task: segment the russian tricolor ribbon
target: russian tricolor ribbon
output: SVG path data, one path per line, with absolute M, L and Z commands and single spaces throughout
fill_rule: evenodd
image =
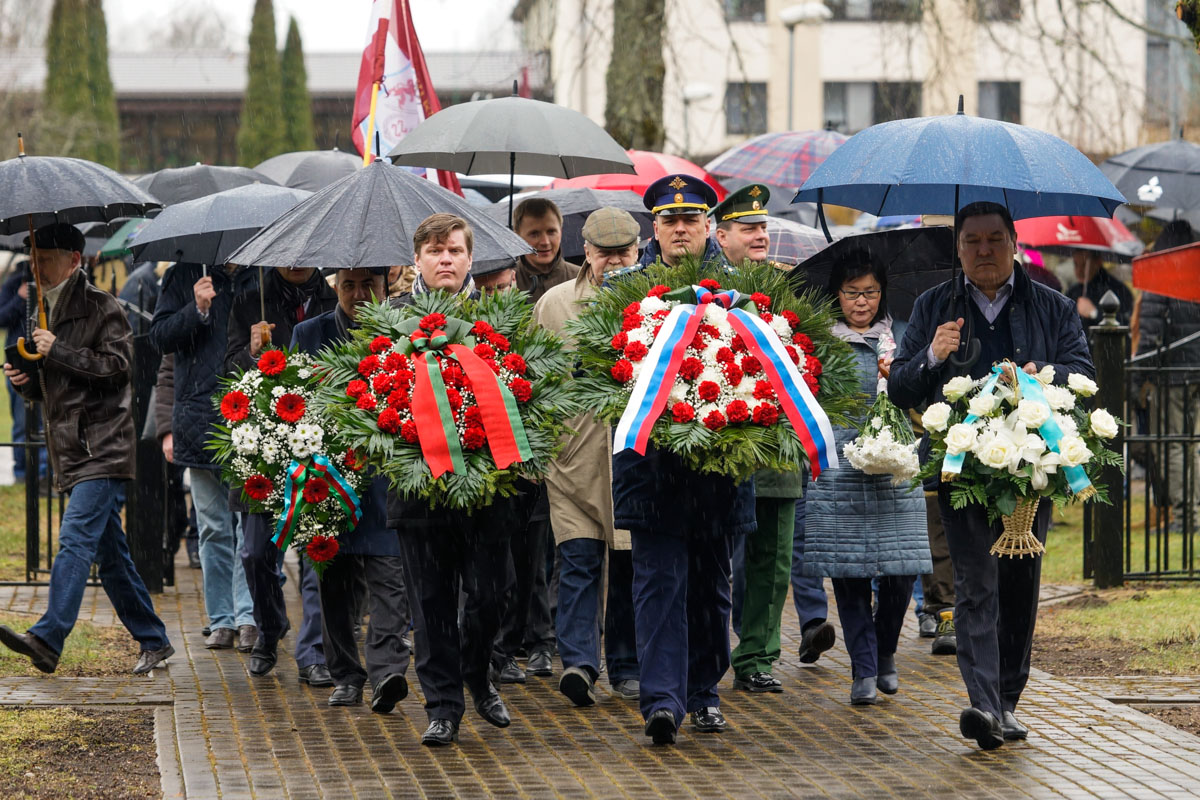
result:
M 826 414 L 814 398 L 776 333 L 761 318 L 736 306 L 744 300 L 740 292 L 715 292 L 694 285 L 689 290 L 679 290 L 666 295 L 666 299 L 678 299 L 682 291 L 694 296 L 696 303 L 681 303 L 671 309 L 644 360 L 644 366 L 635 383 L 625 410 L 615 430 L 614 452 L 631 449 L 644 456 L 655 423 L 664 411 L 681 364 L 710 304 L 716 303 L 729 310 L 728 321 L 745 344 L 749 353 L 759 360 L 784 412 L 806 451 L 814 479 L 822 470 L 837 467 L 838 461 L 833 430 Z
M 304 486 L 311 478 L 320 478 L 326 481 L 332 494 L 346 513 L 348 520 L 348 530 L 354 530 L 362 516 L 361 501 L 355 491 L 331 462 L 322 454 L 314 454 L 311 458 L 311 464 L 305 464 L 293 459 L 288 466 L 284 489 L 284 507 L 278 519 L 272 541 L 281 550 L 286 549 L 293 538 L 301 515 L 310 505 L 303 497 Z

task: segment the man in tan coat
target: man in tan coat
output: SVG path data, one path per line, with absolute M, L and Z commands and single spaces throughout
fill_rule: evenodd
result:
M 631 701 L 640 695 L 632 599 L 632 558 L 628 531 L 614 529 L 611 484 L 611 438 L 609 428 L 587 414 L 572 419 L 568 426 L 579 432 L 569 438 L 547 476 L 551 523 L 560 557 L 557 627 L 558 648 L 564 668 L 558 687 L 577 707 L 595 704 L 594 684 L 600 672 L 600 619 L 604 620 L 604 647 L 609 681 L 615 694 Z M 575 280 L 552 287 L 533 308 L 535 322 L 561 335 L 566 322 L 577 316 L 600 286 L 605 272 L 630 266 L 637 261 L 639 226 L 629 213 L 608 206 L 591 214 L 582 229 L 586 261 Z M 608 559 L 607 601 L 601 614 L 600 591 L 604 583 L 605 555 Z

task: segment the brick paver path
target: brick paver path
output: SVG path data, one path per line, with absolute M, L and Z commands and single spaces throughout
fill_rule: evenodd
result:
M 164 796 L 196 798 L 598 798 L 969 797 L 974 798 L 1079 797 L 1194 798 L 1200 795 L 1200 740 L 1103 696 L 1109 690 L 1125 698 L 1136 693 L 1136 681 L 1060 680 L 1036 670 L 1019 712 L 1032 731 L 1029 740 L 985 754 L 959 737 L 956 718 L 966 699 L 953 658 L 933 657 L 909 620 L 898 656 L 902 690 L 873 708 L 849 706 L 849 662 L 841 643 L 813 666 L 801 666 L 796 657 L 798 634 L 790 604 L 785 612 L 784 655 L 776 673 L 785 683 L 784 694 L 752 695 L 731 691 L 729 676 L 722 685 L 722 704 L 731 727 L 724 735 L 698 735 L 684 726 L 676 748 L 649 747 L 636 705 L 609 696 L 602 676 L 595 708 L 575 709 L 557 692 L 555 679 L 530 678 L 528 684 L 503 688 L 514 722 L 508 730 L 493 729 L 468 710 L 458 747 L 430 750 L 418 744 L 426 722 L 413 669 L 407 674 L 414 692 L 389 716 L 326 706 L 327 691 L 300 686 L 287 637 L 276 672 L 263 680 L 249 677 L 244 654 L 203 649 L 199 573 L 178 565 L 179 585 L 157 599 L 178 656 L 148 679 L 12 679 L 0 682 L 0 704 L 133 703 L 154 705 Z M 45 590 L 2 588 L 0 608 L 37 610 Z M 84 609 L 99 622 L 112 622 L 103 596 L 89 588 Z M 1142 696 L 1194 696 L 1181 682 L 1156 682 Z M 285 589 L 297 621 L 299 612 L 293 579 Z

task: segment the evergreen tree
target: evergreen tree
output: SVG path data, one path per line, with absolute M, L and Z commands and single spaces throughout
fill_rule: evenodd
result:
M 249 39 L 249 50 L 247 62 L 248 78 L 242 105 L 237 142 L 239 164 L 252 167 L 266 159 L 286 151 L 284 121 L 282 112 L 280 62 L 276 41 L 274 14 L 272 0 L 256 0 Z
M 665 77 L 665 64 L 663 58 L 663 32 L 665 25 L 665 0 L 613 0 L 613 42 L 620 45 L 614 45 L 606 75 L 606 129 L 614 139 L 626 148 L 662 151 L 665 137 L 663 122 L 663 85 Z
M 86 0 L 87 52 L 86 66 L 92 111 L 96 127 L 91 159 L 115 169 L 119 167 L 120 128 L 118 111 L 114 88 L 109 70 L 106 20 L 101 0 Z
M 308 93 L 306 72 L 300 34 L 295 18 L 291 17 L 281 61 L 282 96 L 282 111 L 285 122 L 285 151 L 314 150 L 315 146 L 311 101 Z

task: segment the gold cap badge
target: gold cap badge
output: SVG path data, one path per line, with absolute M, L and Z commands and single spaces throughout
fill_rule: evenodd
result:
M 672 182 L 668 185 L 677 190 L 684 188 L 688 184 L 681 178 L 677 176 Z M 676 202 L 680 202 L 683 198 L 680 196 L 676 198 Z

